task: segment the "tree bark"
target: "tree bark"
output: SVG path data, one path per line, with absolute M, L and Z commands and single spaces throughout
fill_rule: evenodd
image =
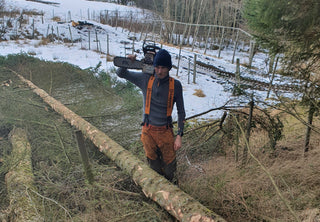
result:
M 195 30 L 193 36 L 192 51 L 194 50 L 194 46 L 197 38 L 199 27 L 198 25 L 202 16 L 203 16 L 203 12 L 205 9 L 205 8 L 207 1 L 204 2 L 204 0 L 201 0 L 201 2 L 199 6 L 199 11 L 196 23 L 197 27 L 196 25 Z
M 188 37 L 187 42 L 188 47 L 190 44 L 189 39 L 192 27 L 194 26 L 190 25 L 193 24 L 193 18 L 195 11 L 194 13 L 194 8 L 196 0 L 193 0 L 191 8 L 191 14 L 189 18 L 189 22 L 190 24 L 188 32 L 187 37 L 187 39 Z
M 5 180 L 8 194 L 10 201 L 10 205 L 8 209 L 10 215 L 11 221 L 43 221 L 43 218 L 36 212 L 37 206 L 37 201 L 33 194 L 30 190 L 35 191 L 36 189 L 34 185 L 34 176 L 32 171 L 31 154 L 31 146 L 27 139 L 26 131 L 20 128 L 15 128 L 10 133 L 11 137 L 10 138 L 12 145 L 12 152 L 11 154 L 13 162 L 13 166 L 7 174 L 6 173 Z
M 249 144 L 251 128 L 253 115 L 254 103 L 253 97 L 252 95 L 251 102 L 249 103 L 250 107 L 249 115 L 247 124 L 246 135 L 245 135 L 247 142 L 244 146 L 243 154 L 242 165 L 245 165 L 247 163 L 248 149 L 247 144 Z
M 179 221 L 191 221 L 195 222 L 200 221 L 212 222 L 217 221 L 221 222 L 226 220 L 202 205 L 196 200 L 184 192 L 154 171 L 145 163 L 126 150 L 110 138 L 104 133 L 89 123 L 59 102 L 50 96 L 43 90 L 39 88 L 30 81 L 16 73 L 19 78 L 24 82 L 38 95 L 58 113 L 64 117 L 70 124 L 82 132 L 84 136 L 90 139 L 97 148 L 117 164 L 120 168 L 128 173 L 137 184 L 141 186 L 142 190 L 146 196 L 152 199 L 165 209 Z
M 315 111 L 316 111 L 315 108 L 313 101 L 310 101 L 310 104 L 308 114 L 308 123 L 309 125 L 307 126 L 305 138 L 305 144 L 304 151 L 305 153 L 309 151 L 310 140 L 311 134 L 311 127 L 309 126 L 312 126 L 313 118 Z

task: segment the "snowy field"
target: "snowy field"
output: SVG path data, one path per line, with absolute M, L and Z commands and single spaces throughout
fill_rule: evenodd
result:
M 52 5 L 22 0 L 5 0 L 5 5 L 7 9 L 30 10 L 35 10 L 40 12 L 44 12 L 43 24 L 40 17 L 35 18 L 34 22 L 37 31 L 46 37 L 48 31 L 48 27 L 59 27 L 60 36 L 69 37 L 71 29 L 73 39 L 79 38 L 83 39 L 88 37 L 85 32 L 80 33 L 78 29 L 71 26 L 71 19 L 75 21 L 84 20 L 100 27 L 99 35 L 99 39 L 107 39 L 107 34 L 109 37 L 109 53 L 114 56 L 124 56 L 125 51 L 123 42 L 128 40 L 128 31 L 121 28 L 116 28 L 101 24 L 85 19 L 87 11 L 116 10 L 129 14 L 132 11 L 139 14 L 141 10 L 134 7 L 122 6 L 116 4 L 79 0 L 54 0 L 51 2 L 60 3 Z M 43 60 L 71 63 L 83 69 L 96 66 L 101 63 L 101 69 L 107 71 L 115 68 L 112 62 L 107 62 L 106 56 L 96 51 L 97 47 L 92 43 L 91 50 L 84 50 L 82 43 L 69 43 L 55 42 L 44 45 L 40 44 L 41 40 L 26 40 L 10 41 L 0 41 L 0 55 L 4 55 L 22 53 L 27 53 Z M 170 75 L 180 80 L 183 86 L 184 99 L 187 117 L 192 116 L 223 105 L 232 98 L 230 90 L 226 90 L 225 86 L 221 85 L 221 81 L 215 80 L 206 75 L 202 74 L 197 75 L 196 83 L 192 83 L 192 78 L 188 76 L 188 70 L 180 68 L 177 76 L 177 70 L 173 68 L 170 73 Z M 224 70 L 234 73 L 236 69 L 235 65 L 231 63 L 233 53 L 233 49 L 221 51 L 221 58 L 217 59 L 217 51 L 207 51 L 207 55 L 203 55 L 200 51 L 197 56 L 200 61 L 208 62 L 208 57 L 211 64 Z M 265 72 L 267 55 L 261 53 L 254 56 L 253 66 L 257 67 L 261 72 Z M 177 65 L 176 56 L 179 52 L 178 48 L 163 45 L 163 48 L 167 49 L 172 55 L 174 65 Z M 215 111 L 202 116 L 202 118 L 215 118 L 221 117 L 223 111 Z M 248 54 L 236 52 L 236 57 L 240 59 L 241 63 L 248 63 Z M 187 49 L 182 49 L 182 57 L 193 57 L 194 53 Z M 261 98 L 266 98 L 266 92 L 256 91 L 252 93 Z M 51 19 L 55 16 L 60 16 L 65 22 L 56 22 Z M 206 97 L 199 97 L 194 94 L 198 90 L 202 90 Z M 255 76 L 262 81 L 269 82 L 269 77 Z M 246 76 L 246 69 L 241 66 L 241 74 Z M 142 42 L 137 42 L 135 48 L 142 48 Z M 101 43 L 101 48 L 106 48 L 106 41 Z M 142 54 L 138 54 L 138 59 L 142 59 Z M 188 68 L 188 64 L 181 64 Z M 176 113 L 172 116 L 176 120 Z M 232 99 L 239 102 L 237 98 Z M 188 78 L 191 79 L 188 84 Z

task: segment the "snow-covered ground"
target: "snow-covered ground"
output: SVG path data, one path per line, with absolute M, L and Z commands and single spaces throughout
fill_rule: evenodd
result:
M 75 21 L 84 20 L 100 27 L 99 32 L 100 48 L 107 49 L 107 35 L 109 39 L 109 54 L 116 56 L 124 56 L 125 51 L 123 42 L 128 40 L 129 34 L 127 30 L 97 23 L 97 22 L 88 20 L 86 14 L 90 12 L 98 12 L 104 10 L 117 10 L 126 13 L 135 12 L 135 16 L 143 11 L 134 7 L 122 6 L 116 4 L 81 0 L 52 0 L 51 2 L 60 3 L 52 5 L 23 0 L 5 0 L 6 8 L 25 10 L 35 10 L 40 12 L 44 12 L 44 17 L 30 18 L 34 19 L 36 30 L 40 33 L 45 36 L 54 29 L 55 34 L 56 27 L 59 27 L 59 34 L 65 38 L 70 38 L 70 29 L 72 34 L 72 39 L 83 39 L 88 38 L 88 32 L 78 30 L 71 25 L 71 19 Z M 97 47 L 93 42 L 91 46 L 91 50 L 84 50 L 83 43 L 67 43 L 57 42 L 46 44 L 41 44 L 41 40 L 29 40 L 25 39 L 16 41 L 9 40 L 0 42 L 0 55 L 4 55 L 22 53 L 27 53 L 43 60 L 67 62 L 83 68 L 95 67 L 101 62 L 101 68 L 107 71 L 114 68 L 113 62 L 107 61 L 106 56 L 96 51 Z M 231 92 L 226 90 L 224 86 L 220 84 L 221 81 L 215 80 L 204 74 L 197 74 L 196 83 L 192 83 L 192 77 L 188 77 L 188 70 L 180 68 L 177 76 L 177 70 L 173 68 L 169 74 L 182 82 L 187 117 L 224 105 L 227 101 L 231 99 Z M 208 63 L 209 56 L 209 63 L 226 71 L 235 72 L 236 68 L 231 62 L 233 53 L 232 49 L 221 51 L 221 58 L 217 58 L 217 51 L 207 51 L 207 55 L 198 54 L 198 59 Z M 253 65 L 262 71 L 266 68 L 266 61 L 267 55 L 260 53 L 254 57 Z M 174 65 L 177 65 L 176 55 L 180 52 L 178 48 L 164 45 L 163 48 L 167 49 L 172 55 Z M 241 63 L 248 63 L 248 54 L 237 52 L 237 58 L 240 58 Z M 216 111 L 207 114 L 201 118 L 213 118 L 221 116 L 221 112 Z M 194 53 L 187 49 L 182 49 L 182 55 L 184 58 L 189 57 L 193 57 Z M 199 97 L 195 95 L 196 90 L 202 90 L 206 97 Z M 266 92 L 257 91 L 253 94 L 266 98 Z M 52 18 L 57 16 L 62 17 L 62 22 L 53 21 Z M 142 42 L 138 41 L 134 48 L 142 48 Z M 259 76 L 262 81 L 270 81 L 268 76 L 265 77 Z M 185 60 L 180 63 L 185 67 L 189 67 Z M 90 38 L 96 38 L 93 30 Z M 137 57 L 142 59 L 142 53 Z M 244 76 L 246 71 L 241 71 Z M 174 113 L 173 117 L 175 120 L 176 116 Z M 242 66 L 241 70 L 246 70 Z M 30 31 L 31 27 L 32 22 L 30 22 Z

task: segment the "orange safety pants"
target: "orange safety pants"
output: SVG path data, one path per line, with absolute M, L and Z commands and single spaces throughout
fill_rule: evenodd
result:
M 141 140 L 143 144 L 144 148 L 150 167 L 160 174 L 165 176 L 167 179 L 172 180 L 176 169 L 176 152 L 174 149 L 174 136 L 172 128 L 167 128 L 166 126 L 160 127 L 149 125 L 148 126 L 144 125 L 142 128 Z

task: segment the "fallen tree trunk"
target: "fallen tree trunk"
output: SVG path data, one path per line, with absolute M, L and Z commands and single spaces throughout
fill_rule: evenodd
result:
M 47 93 L 19 74 L 14 73 L 24 82 L 38 95 L 58 113 L 64 117 L 71 125 L 82 131 L 83 135 L 90 139 L 100 151 L 114 161 L 121 168 L 128 173 L 138 185 L 140 185 L 145 195 L 155 201 L 177 219 L 180 221 L 190 221 L 194 222 L 201 221 L 211 222 L 218 221 L 225 221 L 223 218 L 202 205 L 197 201 L 151 169 L 147 164 L 140 160 L 131 153 L 123 148 L 104 133 L 70 110 L 58 101 L 51 97 Z
M 27 139 L 27 136 L 25 130 L 18 128 L 14 128 L 10 134 L 11 135 L 10 139 L 12 144 L 12 150 L 11 154 L 13 166 L 7 174 L 6 173 L 5 180 L 8 194 L 10 201 L 10 205 L 8 209 L 9 213 L 10 221 L 44 221 L 37 212 L 37 201 L 32 192 L 36 190 L 34 184 L 34 176 L 32 171 L 31 154 L 31 148 L 30 144 Z

